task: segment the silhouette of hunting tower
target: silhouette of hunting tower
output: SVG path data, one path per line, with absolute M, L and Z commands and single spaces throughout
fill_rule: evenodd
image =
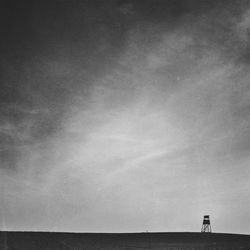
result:
M 210 221 L 209 215 L 204 215 L 203 221 L 202 225 L 201 232 L 206 233 L 211 233 L 212 231 Z

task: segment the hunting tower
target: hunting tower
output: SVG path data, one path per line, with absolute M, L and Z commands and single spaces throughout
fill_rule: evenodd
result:
M 210 221 L 209 215 L 204 215 L 202 226 L 201 231 L 203 233 L 211 233 L 212 231 Z

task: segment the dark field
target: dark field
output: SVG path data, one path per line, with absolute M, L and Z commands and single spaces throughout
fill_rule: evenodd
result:
M 26 250 L 35 249 L 33 250 L 46 249 L 75 249 L 73 250 L 84 249 L 98 250 L 105 249 L 121 249 L 126 250 L 137 249 L 178 250 L 176 249 L 185 250 L 223 250 L 250 250 L 250 235 L 231 234 L 205 233 L 126 233 L 120 234 L 98 233 L 63 233 L 41 232 L 0 232 L 0 249 L 15 249 Z

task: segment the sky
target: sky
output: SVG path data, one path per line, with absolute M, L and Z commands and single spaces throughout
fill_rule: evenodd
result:
M 92 0 L 52 0 L 48 1 L 28 0 L 1 0 L 0 5 L 0 55 L 0 230 L 56 231 L 87 232 L 200 231 L 203 215 L 210 214 L 213 231 L 250 234 L 250 167 L 250 13 L 250 2 L 246 0 Z

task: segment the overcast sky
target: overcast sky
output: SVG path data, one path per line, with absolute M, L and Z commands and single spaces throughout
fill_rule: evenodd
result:
M 3 0 L 0 4 L 0 85 L 0 230 L 27 230 L 105 232 L 166 231 L 200 231 L 203 214 L 210 214 L 213 231 L 250 234 L 250 69 L 250 1 L 213 0 L 133 0 L 73 0 L 27 1 Z

